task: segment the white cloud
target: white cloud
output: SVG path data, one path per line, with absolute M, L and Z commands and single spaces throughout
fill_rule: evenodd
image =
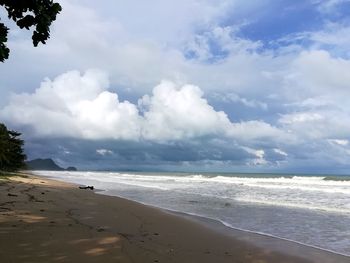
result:
M 349 0 L 315 0 L 313 1 L 319 5 L 318 10 L 324 13 L 330 13 L 335 11 L 338 6 L 344 3 L 346 3 L 350 2 Z
M 333 46 L 333 48 L 341 48 L 346 49 L 346 46 L 348 46 L 350 42 L 350 27 L 346 25 L 338 23 L 332 22 L 328 22 L 325 26 L 321 31 L 312 32 L 308 32 L 307 37 L 311 40 L 317 45 L 326 45 Z
M 203 61 L 205 62 L 209 60 L 219 61 L 224 59 L 230 54 L 243 54 L 247 53 L 254 52 L 263 45 L 258 41 L 255 42 L 247 39 L 241 38 L 236 36 L 239 31 L 239 27 L 229 26 L 223 27 L 217 26 L 203 33 L 199 34 L 193 36 L 193 39 L 186 44 L 185 49 L 186 52 L 191 54 L 199 61 Z M 212 46 L 214 42 L 216 51 L 214 53 Z
M 324 117 L 318 113 L 308 112 L 303 112 L 299 113 L 296 113 L 283 115 L 278 121 L 284 124 L 290 124 L 308 122 L 319 121 L 323 119 Z
M 152 88 L 162 79 L 171 79 L 181 83 L 193 83 L 205 91 L 212 90 L 232 93 L 242 98 L 241 102 L 246 105 L 253 105 L 255 100 L 243 101 L 247 97 L 257 97 L 280 93 L 279 89 L 282 85 L 292 98 L 303 93 L 294 91 L 295 86 L 300 86 L 299 78 L 308 88 L 300 87 L 303 91 L 315 89 L 319 86 L 330 85 L 338 80 L 333 76 L 339 69 L 343 72 L 348 72 L 346 61 L 332 58 L 324 51 L 305 52 L 298 56 L 299 49 L 293 52 L 276 56 L 270 51 L 257 52 L 261 46 L 260 42 L 242 38 L 237 35 L 240 24 L 233 26 L 220 26 L 220 21 L 232 12 L 236 15 L 261 8 L 264 3 L 227 0 L 218 2 L 213 0 L 165 1 L 155 0 L 144 3 L 137 1 L 107 1 L 103 6 L 91 1 L 62 1 L 63 10 L 52 28 L 52 37 L 48 43 L 37 48 L 32 48 L 30 39 L 24 40 L 18 37 L 11 38 L 12 57 L 2 74 L 7 77 L 0 76 L 3 81 L 0 85 L 0 89 L 14 88 L 20 90 L 17 78 L 11 75 L 19 69 L 24 72 L 23 79 L 30 80 L 36 77 L 36 83 L 41 80 L 43 75 L 51 77 L 74 68 L 85 70 L 89 68 L 101 68 L 110 74 L 113 87 L 124 87 L 128 90 L 138 94 L 150 93 Z M 214 58 L 218 55 L 208 49 L 212 41 L 218 49 L 227 52 L 216 64 L 202 63 L 207 59 Z M 183 56 L 183 49 L 192 50 L 198 54 L 199 59 L 189 60 Z M 317 34 L 307 36 L 320 42 L 329 37 L 322 37 L 321 31 Z M 332 39 L 345 39 L 348 31 L 340 31 Z M 314 75 L 319 75 L 319 83 L 315 83 Z M 334 1 L 327 1 L 328 5 L 334 5 Z M 349 74 L 341 74 L 343 79 Z M 34 89 L 34 83 L 28 86 Z M 330 27 L 329 32 L 335 31 Z
M 291 143 L 295 140 L 292 135 L 268 123 L 262 121 L 252 120 L 254 121 L 249 121 L 234 123 L 232 123 L 231 129 L 227 130 L 227 133 L 232 137 L 238 140 L 249 142 L 253 142 L 255 140 L 267 140 L 276 142 L 281 141 L 285 143 Z
M 226 1 L 196 0 L 171 2 L 155 0 L 147 3 L 113 1 L 100 5 L 92 2 L 84 3 L 77 1 L 63 1 L 63 10 L 51 29 L 51 38 L 46 45 L 42 45 L 34 49 L 29 40 L 18 37 L 9 39 L 12 53 L 4 71 L 0 72 L 0 76 L 3 80 L 0 87 L 3 90 L 15 87 L 15 91 L 24 90 L 34 90 L 35 85 L 45 76 L 52 77 L 72 69 L 85 70 L 89 68 L 101 68 L 110 74 L 112 87 L 122 87 L 127 91 L 139 94 L 150 93 L 152 89 L 162 79 L 170 79 L 182 83 L 193 83 L 205 90 L 221 90 L 234 92 L 245 97 L 242 93 L 257 94 L 269 93 L 271 81 L 264 75 L 262 71 L 272 71 L 285 63 L 278 58 L 254 52 L 260 45 L 259 41 L 252 41 L 237 37 L 237 27 L 219 26 L 220 19 L 226 16 L 230 10 L 229 6 L 252 8 L 255 4 L 247 4 L 236 1 Z M 200 38 L 207 44 L 211 41 L 228 53 L 221 62 L 213 64 L 205 63 L 200 59 L 188 60 L 183 53 L 193 38 Z M 31 83 L 24 88 L 22 80 L 11 77 L 20 68 L 24 80 Z M 208 58 L 215 57 L 215 52 L 211 51 L 204 56 Z M 103 6 L 108 6 L 110 10 L 105 10 Z
M 288 154 L 280 149 L 274 148 L 276 149 L 273 149 L 275 153 L 276 153 L 283 156 L 287 157 L 288 155 Z
M 346 59 L 332 56 L 330 53 L 324 50 L 313 50 L 305 52 L 301 52 L 284 74 L 283 79 L 283 89 L 284 93 L 283 98 L 285 105 L 289 110 L 287 113 L 280 114 L 278 121 L 282 126 L 284 130 L 288 130 L 299 137 L 299 141 L 304 143 L 308 140 L 328 139 L 337 138 L 348 138 L 350 130 L 350 105 L 347 98 L 350 96 L 350 79 L 348 73 L 350 69 L 350 61 Z
M 85 1 L 74 1 L 76 6 L 84 5 L 100 14 L 104 14 L 107 19 L 113 18 L 117 18 L 123 26 L 125 30 L 129 32 L 132 37 L 143 38 L 150 38 L 169 43 L 180 41 L 182 37 L 186 37 L 191 34 L 194 28 L 201 28 L 206 27 L 210 24 L 215 23 L 219 19 L 226 16 L 235 0 L 223 0 L 219 2 L 214 0 L 180 0 L 176 1 L 168 0 L 154 0 L 146 1 L 130 0 L 126 2 L 118 0 L 106 0 L 103 6 L 95 1 Z
M 143 96 L 136 105 L 127 101 L 120 101 L 116 93 L 108 91 L 108 79 L 103 72 L 96 70 L 89 70 L 83 75 L 76 71 L 71 71 L 57 77 L 52 81 L 47 78 L 33 94 L 24 93 L 13 95 L 9 104 L 0 111 L 0 117 L 7 122 L 19 126 L 25 126 L 31 128 L 34 136 L 63 137 L 69 137 L 87 139 L 145 140 L 158 141 L 181 140 L 206 136 L 230 138 L 234 140 L 247 141 L 261 138 L 278 140 L 286 137 L 286 133 L 262 121 L 251 121 L 235 123 L 230 121 L 225 112 L 215 110 L 203 96 L 203 93 L 199 87 L 191 85 L 177 85 L 170 81 L 164 81 L 154 88 L 152 94 Z
M 275 73 L 280 75 L 280 84 L 283 88 L 277 93 L 287 106 L 288 103 L 291 107 L 294 102 L 294 106 L 299 105 L 314 107 L 321 106 L 327 106 L 348 108 L 347 111 L 350 109 L 347 105 L 345 98 L 350 95 L 349 89 L 350 77 L 347 73 L 350 69 L 350 61 L 346 59 L 331 56 L 331 54 L 324 50 L 314 50 L 310 51 L 302 51 L 283 71 Z M 293 109 L 296 111 L 299 109 Z
M 107 91 L 108 81 L 106 75 L 100 71 L 90 70 L 83 75 L 76 71 L 72 71 L 61 75 L 52 81 L 48 79 L 43 82 L 40 87 L 32 94 L 24 94 L 13 95 L 9 104 L 0 113 L 1 119 L 5 120 L 11 123 L 32 127 L 36 136 L 72 137 L 79 138 L 99 139 L 107 137 L 118 139 L 136 139 L 140 131 L 138 126 L 139 118 L 136 106 L 126 101 L 119 102 L 117 94 Z
M 259 108 L 265 110 L 269 109 L 267 103 L 262 102 L 252 99 L 254 100 L 252 100 L 242 97 L 235 93 L 230 93 L 224 94 L 218 93 L 214 93 L 213 96 L 214 98 L 227 103 L 228 102 L 240 103 L 245 106 L 247 107 L 254 108 Z
M 343 146 L 347 146 L 349 144 L 349 140 L 337 139 L 329 139 L 328 142 L 332 144 Z
M 282 115 L 279 121 L 281 123 L 284 130 L 289 130 L 295 134 L 299 137 L 301 141 L 310 140 L 324 139 L 341 138 L 346 138 L 349 136 L 350 128 L 350 114 L 338 109 L 334 109 L 330 108 L 325 110 L 315 110 L 290 114 Z
M 98 149 L 97 148 L 96 153 L 103 156 L 113 154 L 113 151 L 106 149 Z
M 265 155 L 265 151 L 262 149 L 254 149 L 247 147 L 241 147 L 250 154 L 251 154 L 256 158 L 254 158 L 247 163 L 249 165 L 254 165 L 252 166 L 260 165 L 264 165 L 268 163 L 268 161 L 264 159 Z
M 295 80 L 294 85 L 297 84 L 300 89 L 304 89 L 304 91 L 301 95 L 316 95 L 325 94 L 332 95 L 342 95 L 350 93 L 349 89 L 350 77 L 348 73 L 350 69 L 350 61 L 345 59 L 332 57 L 327 51 L 321 50 L 314 50 L 316 51 L 302 52 L 298 58 L 293 62 L 292 69 L 295 73 L 295 75 L 290 77 Z
M 213 109 L 203 97 L 203 93 L 198 87 L 190 85 L 186 85 L 180 88 L 176 87 L 175 83 L 164 81 L 161 84 L 154 88 L 152 97 L 144 96 L 140 103 L 149 108 L 144 114 L 145 125 L 142 133 L 144 138 L 161 140 L 164 139 L 176 139 L 196 137 L 206 135 L 213 135 L 222 133 L 230 127 L 230 122 L 226 114 L 222 111 L 218 112 Z

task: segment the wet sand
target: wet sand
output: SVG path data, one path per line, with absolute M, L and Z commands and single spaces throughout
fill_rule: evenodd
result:
M 89 190 L 81 190 L 75 185 L 69 184 L 35 176 L 24 177 L 12 177 L 8 180 L 0 180 L 0 258 L 2 263 L 13 262 L 154 262 L 250 262 L 258 263 L 272 262 L 332 262 L 337 263 L 350 262 L 350 258 L 320 250 L 307 247 L 290 242 L 246 232 L 231 230 L 215 222 L 194 217 L 178 215 L 121 198 L 101 195 Z

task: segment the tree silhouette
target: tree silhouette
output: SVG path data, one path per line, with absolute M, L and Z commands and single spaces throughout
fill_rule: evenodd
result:
M 8 14 L 8 18 L 13 20 L 21 29 L 25 28 L 28 30 L 33 26 L 36 28 L 33 30 L 32 39 L 34 46 L 37 46 L 40 42 L 45 44 L 47 39 L 50 37 L 50 27 L 52 22 L 56 20 L 56 15 L 62 10 L 61 6 L 57 3 L 55 3 L 51 0 L 0 0 L 0 6 L 3 6 L 6 10 Z M 6 45 L 8 32 L 10 30 L 2 23 L 0 23 L 0 61 L 3 62 L 8 59 L 10 50 Z
M 19 138 L 21 134 L 15 131 L 8 130 L 6 126 L 2 123 L 0 123 L 0 171 L 15 171 L 25 166 L 24 162 L 27 156 L 23 152 L 23 147 L 24 141 Z

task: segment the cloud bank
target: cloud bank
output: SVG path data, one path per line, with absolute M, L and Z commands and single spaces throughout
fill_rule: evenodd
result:
M 261 138 L 283 136 L 283 132 L 262 121 L 231 122 L 226 113 L 222 111 L 217 111 L 209 104 L 200 88 L 193 85 L 179 85 L 170 81 L 163 81 L 153 89 L 152 94 L 142 96 L 136 105 L 126 100 L 120 101 L 117 93 L 108 91 L 109 83 L 106 73 L 98 70 L 89 70 L 82 74 L 77 71 L 71 71 L 58 76 L 53 80 L 47 79 L 31 94 L 26 93 L 14 94 L 11 98 L 9 104 L 0 111 L 1 119 L 16 126 L 27 126 L 32 132 L 31 137 L 62 137 L 92 140 L 104 140 L 108 139 L 137 141 L 146 140 L 162 142 L 207 137 L 220 137 L 244 140 L 249 140 Z
M 55 139 L 76 139 L 82 141 L 94 143 L 98 142 L 113 141 L 117 144 L 123 142 L 146 144 L 169 147 L 174 151 L 175 147 L 198 148 L 198 143 L 204 152 L 188 158 L 198 161 L 211 160 L 223 160 L 232 161 L 229 156 L 240 152 L 243 159 L 250 155 L 253 160 L 251 164 L 258 165 L 267 163 L 264 150 L 250 147 L 255 140 L 268 140 L 275 143 L 285 140 L 291 136 L 280 129 L 262 121 L 232 122 L 225 112 L 215 110 L 204 97 L 203 91 L 199 87 L 192 85 L 179 85 L 170 81 L 163 81 L 153 89 L 152 94 L 142 96 L 135 104 L 125 100 L 121 102 L 117 93 L 108 91 L 109 82 L 106 74 L 99 70 L 89 70 L 82 74 L 77 71 L 71 71 L 58 76 L 54 80 L 46 79 L 41 84 L 32 94 L 25 93 L 12 95 L 9 104 L 0 111 L 0 118 L 11 126 L 26 130 L 26 135 L 30 140 Z M 111 156 L 118 151 L 105 148 L 97 148 L 96 153 L 101 156 Z M 71 151 L 62 146 L 62 153 L 70 155 Z M 189 161 L 185 158 L 179 157 L 183 162 Z M 210 151 L 214 148 L 218 148 L 214 152 Z

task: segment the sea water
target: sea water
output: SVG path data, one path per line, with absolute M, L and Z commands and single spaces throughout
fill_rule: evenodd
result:
M 254 232 L 286 239 L 350 256 L 350 176 L 330 176 L 259 174 L 198 174 L 176 173 L 132 173 L 98 172 L 51 172 L 43 171 L 36 174 L 70 182 L 85 185 L 94 185 L 95 188 L 103 190 L 103 194 L 122 197 L 143 203 L 166 209 L 197 215 L 218 220 L 230 227 Z

